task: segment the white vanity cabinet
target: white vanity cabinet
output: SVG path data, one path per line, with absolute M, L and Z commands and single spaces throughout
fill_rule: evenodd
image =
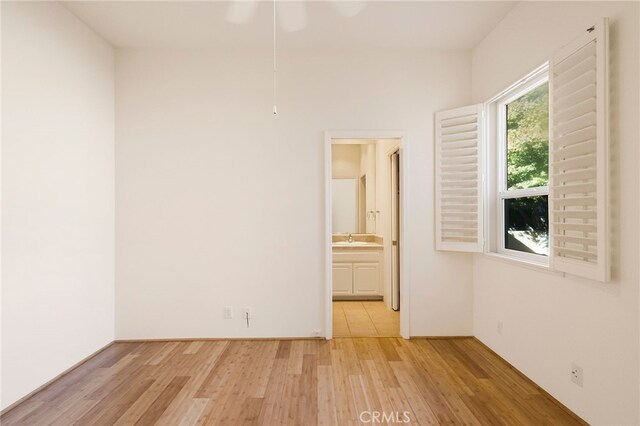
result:
M 345 299 L 356 298 L 359 296 L 382 296 L 381 280 L 382 276 L 381 263 L 382 250 L 360 251 L 352 251 L 333 252 L 333 296 L 337 298 L 344 296 Z
M 333 263 L 333 295 L 349 295 L 353 294 L 353 264 L 349 263 Z
M 378 262 L 373 263 L 353 263 L 353 295 L 380 295 L 380 267 Z

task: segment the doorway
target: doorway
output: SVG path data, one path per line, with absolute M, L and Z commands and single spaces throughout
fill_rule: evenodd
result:
M 406 232 L 404 228 L 407 197 L 403 193 L 406 180 L 406 140 L 402 132 L 333 132 L 325 135 L 326 203 L 326 277 L 325 334 L 326 338 L 355 336 L 388 337 L 409 337 L 408 288 L 403 271 L 406 266 L 403 250 Z M 349 229 L 343 224 L 354 223 L 353 229 Z M 347 202 L 346 206 L 338 205 Z

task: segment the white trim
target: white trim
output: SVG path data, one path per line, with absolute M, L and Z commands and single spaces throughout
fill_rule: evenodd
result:
M 504 201 L 508 199 L 549 195 L 549 186 L 507 190 L 507 181 L 506 154 L 507 150 L 506 129 L 506 105 L 512 102 L 549 81 L 549 63 L 544 63 L 526 76 L 504 90 L 485 103 L 484 109 L 487 117 L 487 144 L 494 146 L 492 154 L 497 156 L 496 180 L 487 189 L 487 194 L 495 194 L 495 211 L 496 223 L 486 223 L 487 229 L 496 234 L 495 248 L 491 248 L 488 243 L 484 246 L 485 254 L 491 254 L 506 258 L 512 258 L 516 261 L 529 263 L 544 268 L 549 268 L 549 256 L 522 252 L 505 248 L 505 230 Z M 485 217 L 491 217 L 490 211 L 485 211 Z M 490 209 L 489 202 L 486 209 Z M 491 145 L 489 141 L 495 141 Z
M 546 61 L 524 77 L 515 82 L 508 87 L 497 94 L 485 102 L 485 105 L 502 102 L 504 97 L 505 99 L 508 95 L 519 87 L 526 84 L 530 83 L 530 81 L 535 79 L 546 73 L 548 74 L 549 65 L 549 61 Z
M 400 181 L 401 194 L 400 201 L 400 282 L 401 287 L 400 296 L 400 334 L 405 339 L 410 339 L 410 290 L 411 288 L 409 276 L 409 259 L 406 248 L 410 243 L 409 235 L 412 235 L 408 231 L 409 227 L 408 214 L 410 210 L 410 193 L 408 173 L 410 161 L 409 148 L 408 142 L 404 133 L 399 136 L 400 141 L 399 145 Z
M 483 255 L 488 258 L 493 260 L 502 262 L 523 267 L 540 272 L 548 273 L 554 275 L 563 277 L 565 275 L 561 272 L 555 271 L 548 265 L 537 262 L 519 258 L 514 256 L 508 255 L 492 252 L 488 252 Z
M 501 256 L 512 259 L 518 261 L 523 261 L 528 263 L 537 265 L 541 267 L 546 267 L 548 268 L 550 264 L 548 255 L 537 254 L 533 253 L 529 253 L 516 250 L 509 249 L 499 246 L 497 252 L 493 252 L 487 253 Z M 504 239 L 504 233 L 502 232 L 503 237 Z M 504 244 L 504 241 L 501 242 Z
M 326 339 L 332 339 L 332 235 L 332 204 L 331 181 L 332 177 L 331 158 L 331 137 L 325 132 L 325 174 L 324 178 L 325 184 L 325 230 L 324 234 L 325 270 L 325 286 L 324 309 L 325 314 L 324 319 L 324 335 Z
M 383 284 L 385 288 L 382 294 L 390 296 L 383 299 L 389 309 L 392 309 L 392 298 L 391 296 L 393 292 L 393 273 L 392 262 L 393 264 L 392 244 L 391 240 L 383 242 L 385 251 L 389 249 L 388 263 L 387 260 L 387 256 L 383 255 L 383 264 L 384 262 L 383 271 Z M 391 158 L 397 151 L 399 154 L 400 142 L 398 139 L 396 143 L 391 144 L 384 154 L 385 161 L 389 164 L 389 172 L 391 172 Z M 391 194 L 391 182 L 388 182 L 388 189 L 387 193 Z M 391 214 L 389 214 L 387 219 L 391 220 Z M 376 216 L 377 220 L 380 217 Z
M 400 221 L 400 232 L 402 244 L 400 246 L 400 271 L 402 287 L 400 295 L 400 335 L 406 339 L 410 339 L 410 291 L 411 287 L 409 277 L 409 261 L 405 247 L 410 244 L 410 238 L 408 214 L 410 208 L 409 173 L 410 164 L 409 147 L 406 132 L 398 130 L 331 131 L 324 131 L 325 157 L 325 236 L 324 240 L 325 248 L 325 289 L 324 318 L 324 337 L 331 340 L 333 336 L 332 323 L 332 246 L 331 242 L 332 226 L 331 185 L 331 143 L 333 139 L 364 139 L 368 140 L 387 139 L 398 139 L 400 156 L 400 183 L 402 194 L 400 205 L 401 214 Z
M 549 141 L 548 149 L 549 163 L 549 173 L 548 186 L 552 188 L 554 179 L 551 171 L 551 162 L 553 158 L 553 143 L 554 109 L 553 104 L 554 94 L 552 77 L 553 71 L 553 60 L 549 60 L 549 69 L 548 73 L 549 77 Z M 555 272 L 553 243 L 554 241 L 553 237 L 554 229 L 553 221 L 549 219 L 549 236 L 548 240 L 549 246 L 549 251 L 548 255 L 549 259 L 549 268 Z M 551 193 L 548 198 L 548 206 L 549 217 L 552 218 Z
M 531 197 L 548 195 L 549 187 L 547 186 L 540 186 L 542 187 L 537 187 L 518 189 L 503 191 L 499 191 L 498 194 L 502 199 L 509 199 L 516 198 Z

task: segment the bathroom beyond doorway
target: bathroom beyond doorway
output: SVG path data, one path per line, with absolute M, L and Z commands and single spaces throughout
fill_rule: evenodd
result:
M 328 318 L 336 337 L 352 336 L 393 337 L 400 335 L 400 290 L 401 246 L 400 235 L 401 215 L 400 154 L 403 146 L 402 137 L 381 139 L 373 138 L 334 138 L 327 139 L 329 145 L 328 205 L 331 221 L 327 229 L 331 241 L 329 279 L 328 287 L 333 303 L 329 303 Z

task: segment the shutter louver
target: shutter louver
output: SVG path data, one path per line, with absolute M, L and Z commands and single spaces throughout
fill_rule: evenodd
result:
M 436 195 L 435 199 L 436 215 L 436 249 L 458 251 L 479 252 L 483 250 L 482 167 L 482 104 L 437 113 L 435 117 L 436 137 L 435 149 L 436 153 L 435 170 Z
M 607 73 L 608 49 L 608 22 L 604 20 L 579 39 L 556 54 L 551 62 L 550 75 L 551 112 L 550 123 L 550 225 L 552 266 L 555 270 L 605 282 L 609 280 L 607 200 L 608 170 L 608 77 Z

